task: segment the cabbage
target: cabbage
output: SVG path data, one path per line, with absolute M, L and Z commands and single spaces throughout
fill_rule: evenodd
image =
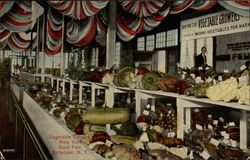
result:
M 163 78 L 167 76 L 165 73 L 157 71 L 149 71 L 148 73 L 144 74 L 141 81 L 142 85 L 142 88 L 140 89 L 153 90 L 159 90 L 159 87 L 157 83 L 156 82 Z
M 131 67 L 126 67 L 124 68 L 118 72 L 118 74 L 114 77 L 115 79 L 114 81 L 116 85 L 126 87 L 128 87 L 129 84 L 132 79 L 132 78 L 135 73 L 135 69 Z

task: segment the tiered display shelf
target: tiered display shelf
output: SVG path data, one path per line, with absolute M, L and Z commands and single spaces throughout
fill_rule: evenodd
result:
M 148 99 L 152 99 L 151 106 L 152 110 L 154 110 L 155 102 L 155 98 L 176 98 L 177 114 L 177 138 L 184 138 L 184 128 L 190 128 L 191 124 L 191 108 L 198 108 L 221 107 L 228 107 L 234 109 L 239 110 L 240 114 L 239 125 L 240 123 L 240 148 L 245 149 L 247 148 L 248 137 L 249 133 L 248 124 L 248 120 L 250 109 L 250 105 L 244 105 L 233 102 L 213 101 L 207 98 L 196 98 L 192 96 L 187 96 L 169 92 L 157 91 L 153 91 L 138 89 L 131 89 L 127 87 L 120 87 L 112 85 L 97 83 L 86 81 L 82 81 L 70 80 L 69 78 L 65 78 L 59 77 L 61 78 L 51 76 L 47 76 L 47 78 L 51 78 L 51 85 L 53 86 L 55 85 L 54 80 L 57 80 L 56 87 L 58 92 L 60 83 L 62 83 L 63 91 L 65 88 L 65 83 L 70 83 L 70 97 L 72 101 L 72 97 L 73 87 L 75 84 L 79 84 L 79 103 L 82 104 L 82 87 L 91 87 L 91 106 L 94 107 L 96 98 L 96 89 L 105 89 L 105 102 L 106 106 L 110 107 L 114 107 L 114 95 L 118 93 L 129 93 L 134 92 L 136 101 L 136 117 L 142 114 L 143 108 L 143 102 Z M 37 75 L 35 75 L 28 75 L 33 77 Z

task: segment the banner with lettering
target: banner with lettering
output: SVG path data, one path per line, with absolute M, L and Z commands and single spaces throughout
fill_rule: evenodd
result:
M 225 10 L 226 11 L 222 11 L 195 18 L 190 19 L 181 21 L 180 32 L 181 30 L 181 41 L 193 39 L 197 39 L 202 38 L 228 34 L 240 32 L 249 31 L 250 23 L 249 17 L 245 17 L 241 16 L 238 14 Z

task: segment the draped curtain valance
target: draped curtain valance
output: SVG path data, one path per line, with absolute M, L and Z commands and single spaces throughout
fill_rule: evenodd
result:
M 77 46 L 83 46 L 89 44 L 97 35 L 108 31 L 108 22 L 107 7 L 109 0 L 81 0 L 77 1 L 46 1 L 50 7 L 47 13 L 46 32 L 46 37 L 45 52 L 50 55 L 54 55 L 62 50 L 62 46 L 64 41 Z M 218 4 L 231 11 L 241 15 L 242 16 L 249 16 L 249 12 L 250 2 L 246 0 L 195 0 L 118 0 L 116 4 L 120 5 L 123 12 L 129 13 L 125 15 L 118 9 L 116 19 L 117 35 L 122 41 L 128 41 L 134 38 L 139 33 L 143 31 L 149 31 L 156 27 L 166 18 L 168 14 L 177 14 L 182 12 L 189 8 L 194 10 L 201 11 L 207 10 Z M 16 52 L 20 52 L 35 47 L 37 36 L 34 37 L 33 40 L 25 38 L 20 33 L 26 33 L 30 32 L 32 25 L 32 1 L 12 1 L 2 0 L 0 3 L 0 48 L 3 48 L 8 45 L 10 49 Z M 63 25 L 64 15 L 71 19 Z
M 34 33 L 33 33 L 33 37 L 31 42 L 31 32 L 27 33 L 27 34 L 23 32 L 12 32 L 9 30 L 2 28 L 0 28 L 0 49 L 2 49 L 6 47 L 8 45 L 11 50 L 15 52 L 21 52 L 30 49 L 31 46 L 33 51 L 37 45 L 37 35 L 34 35 Z
M 47 34 L 46 39 L 45 52 L 50 55 L 54 55 L 60 51 L 61 51 L 62 47 L 63 37 L 63 17 L 61 14 L 54 11 L 50 8 L 49 9 L 47 15 Z
M 49 5 L 58 11 L 65 15 L 79 20 L 81 19 L 85 19 L 98 13 L 108 4 L 109 0 L 100 0 L 96 1 L 90 0 L 84 0 L 80 1 L 48 1 Z

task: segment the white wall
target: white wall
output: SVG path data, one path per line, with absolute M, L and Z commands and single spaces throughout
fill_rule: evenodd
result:
M 223 72 L 226 69 L 230 71 L 230 72 L 234 70 L 237 72 L 240 71 L 240 66 L 242 66 L 248 59 L 236 60 L 232 60 L 233 54 L 235 54 L 250 53 L 250 48 L 248 43 L 248 47 L 240 47 L 234 50 L 228 47 L 229 44 L 244 43 L 244 42 L 249 43 L 250 41 L 250 32 L 239 32 L 241 33 L 236 33 L 227 35 L 217 36 L 216 39 L 216 55 L 229 55 L 231 56 L 231 60 L 225 61 L 220 61 L 216 62 L 216 70 Z
M 157 66 L 158 64 L 157 69 L 157 70 L 161 71 L 165 73 L 166 71 L 166 51 L 164 50 L 160 50 L 162 51 L 158 51 L 158 61 Z
M 195 49 L 194 51 L 195 40 L 188 40 L 186 41 L 182 41 L 181 43 L 181 47 L 180 62 L 180 67 L 188 67 L 190 68 L 194 66 L 194 59 Z
M 213 38 L 211 37 L 207 38 L 197 39 L 196 42 L 196 51 L 197 55 L 201 53 L 201 49 L 202 47 L 206 47 L 207 49 L 207 63 L 209 66 L 213 66 Z
M 180 63 L 180 67 L 186 67 L 191 68 L 195 66 L 195 56 L 201 53 L 201 48 L 206 46 L 208 54 L 207 57 L 207 62 L 209 66 L 212 66 L 213 64 L 213 38 L 211 37 L 207 37 L 209 38 L 204 38 L 193 40 L 186 40 L 181 42 L 181 46 Z

